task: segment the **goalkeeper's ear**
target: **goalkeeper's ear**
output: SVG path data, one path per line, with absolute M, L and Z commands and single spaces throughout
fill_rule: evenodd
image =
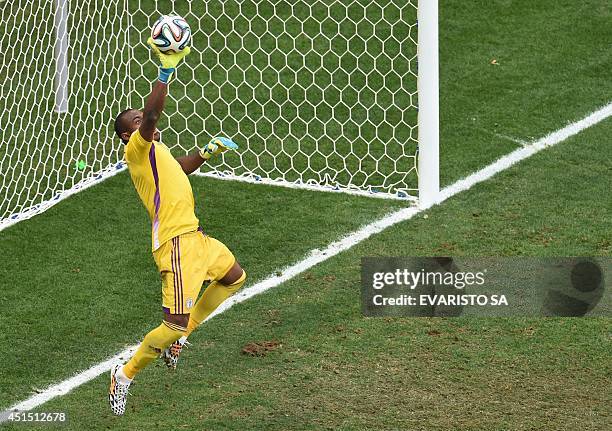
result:
M 135 109 L 129 108 L 120 113 L 116 118 L 114 124 L 114 129 L 116 134 L 125 145 L 129 140 L 133 131 L 130 126 L 130 122 L 132 121 L 130 117 L 134 110 Z

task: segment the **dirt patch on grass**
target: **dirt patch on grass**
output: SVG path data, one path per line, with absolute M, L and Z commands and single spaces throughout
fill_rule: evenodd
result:
M 245 355 L 248 355 L 253 357 L 258 356 L 266 356 L 270 352 L 276 350 L 283 345 L 278 341 L 274 340 L 272 341 L 249 342 L 242 348 L 241 353 Z

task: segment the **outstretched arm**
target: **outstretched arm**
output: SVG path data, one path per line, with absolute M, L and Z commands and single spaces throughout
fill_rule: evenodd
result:
M 181 60 L 190 53 L 190 48 L 186 47 L 181 51 L 177 53 L 162 53 L 150 37 L 147 41 L 153 53 L 157 57 L 160 64 L 158 81 L 153 86 L 152 91 L 145 104 L 142 123 L 139 129 L 141 136 L 148 141 L 152 141 L 156 128 L 157 123 L 163 110 L 165 99 L 167 95 L 167 86 L 168 82 Z
M 167 95 L 167 84 L 158 79 L 153 86 L 151 93 L 146 102 L 143 112 L 143 119 L 139 129 L 141 135 L 146 141 L 151 142 L 153 139 L 154 134 L 156 130 L 156 126 L 164 107 L 164 102 Z
M 189 175 L 200 167 L 206 160 L 200 156 L 199 152 L 195 152 L 185 156 L 175 158 L 181 166 L 185 174 Z
M 192 154 L 176 158 L 177 161 L 181 166 L 184 172 L 188 175 L 196 170 L 206 161 L 212 157 L 228 150 L 238 150 L 238 145 L 229 139 L 222 137 L 215 137 L 210 142 L 197 152 Z

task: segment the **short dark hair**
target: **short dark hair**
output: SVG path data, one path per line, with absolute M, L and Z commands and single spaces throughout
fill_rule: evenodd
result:
M 114 124 L 114 128 L 115 132 L 120 139 L 125 143 L 127 142 L 121 137 L 122 133 L 129 131 L 126 125 L 125 119 L 124 118 L 129 112 L 134 110 L 132 108 L 128 108 L 120 113 L 116 118 Z

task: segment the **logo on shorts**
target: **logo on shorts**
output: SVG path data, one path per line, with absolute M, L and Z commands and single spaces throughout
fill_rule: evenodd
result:
M 193 300 L 190 298 L 188 298 L 186 302 L 186 306 L 188 309 L 192 307 L 193 305 Z

